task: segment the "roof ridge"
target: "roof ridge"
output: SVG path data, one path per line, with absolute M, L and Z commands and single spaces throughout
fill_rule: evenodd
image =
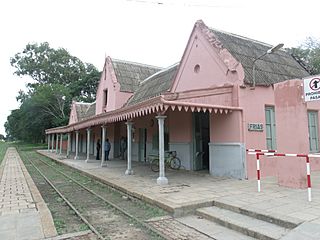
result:
M 161 74 L 162 73 L 166 72 L 170 70 L 180 64 L 180 62 L 176 62 L 178 63 L 173 64 L 168 67 L 164 68 L 161 70 L 148 77 L 142 81 L 141 81 L 139 85 L 143 84 L 144 83 L 154 77 Z
M 232 33 L 218 29 L 213 28 L 209 27 L 210 30 L 220 32 L 224 34 L 225 34 L 236 37 L 241 39 L 250 41 L 256 43 L 263 45 L 267 47 L 272 47 L 273 45 L 267 43 L 254 39 L 242 36 L 243 35 L 240 35 Z
M 90 105 L 94 103 L 79 102 L 73 102 L 76 104 L 81 105 L 79 104 L 84 105 Z
M 112 62 L 116 61 L 114 62 L 119 62 L 124 63 L 137 65 L 145 67 L 149 67 L 154 68 L 162 69 L 164 68 L 152 65 L 141 63 L 130 61 L 124 60 L 113 58 L 110 57 L 110 58 L 112 61 Z

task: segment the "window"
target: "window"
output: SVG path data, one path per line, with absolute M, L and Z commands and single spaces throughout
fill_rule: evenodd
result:
M 309 139 L 309 146 L 310 152 L 318 152 L 319 150 L 319 145 L 318 126 L 318 112 L 314 111 L 308 111 L 308 121 Z
M 276 127 L 275 116 L 275 112 L 274 107 L 266 107 L 265 110 L 266 128 L 266 137 L 267 149 L 271 150 L 275 150 L 276 148 Z
M 104 90 L 104 106 L 107 106 L 108 98 L 108 90 L 106 90 L 108 89 Z

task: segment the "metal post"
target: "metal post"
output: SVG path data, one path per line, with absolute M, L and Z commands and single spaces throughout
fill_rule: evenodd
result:
M 77 160 L 79 159 L 78 153 L 79 145 L 79 131 L 76 131 L 76 144 L 75 155 L 74 159 Z
M 312 199 L 311 192 L 311 175 L 310 177 L 311 172 L 310 165 L 309 156 L 306 156 L 306 161 L 307 175 L 307 179 L 308 195 L 308 200 L 310 203 Z
M 256 154 L 257 168 L 257 176 L 258 188 L 258 192 L 262 191 L 261 190 L 260 174 L 260 164 L 259 157 L 259 153 Z
M 86 162 L 90 161 L 90 138 L 91 130 L 89 127 L 87 130 L 87 157 L 85 162 L 88 163 Z
M 57 132 L 56 135 L 56 154 L 58 154 L 58 150 L 59 140 L 59 136 Z
M 51 145 L 51 152 L 55 151 L 54 150 L 54 134 L 52 134 L 51 137 L 52 138 Z
M 50 134 L 47 135 L 48 151 L 50 151 Z
M 101 167 L 105 166 L 104 165 L 105 157 L 105 148 L 106 132 L 106 128 L 103 124 L 102 129 L 102 138 L 101 147 L 102 151 L 101 158 Z
M 127 121 L 126 126 L 127 124 L 127 169 L 125 173 L 127 175 L 131 175 L 133 174 L 131 158 L 132 154 L 132 127 L 133 123 L 131 121 Z
M 62 139 L 63 135 L 61 132 L 60 137 L 60 151 L 59 153 L 61 156 L 62 152 Z
M 168 184 L 168 180 L 165 176 L 164 150 L 164 121 L 166 117 L 167 116 L 157 116 L 156 119 L 157 117 L 159 128 L 159 176 L 157 180 L 157 183 L 161 185 L 166 184 Z
M 71 141 L 71 133 L 67 133 L 69 134 L 66 136 L 68 136 L 67 145 L 67 158 L 71 157 L 70 156 Z

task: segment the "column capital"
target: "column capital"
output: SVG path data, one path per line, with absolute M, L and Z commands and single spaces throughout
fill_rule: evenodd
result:
M 125 124 L 129 126 L 132 126 L 133 125 L 133 121 L 127 121 Z
M 106 128 L 107 126 L 106 125 L 102 125 L 101 128 Z
M 86 132 L 90 132 L 92 129 L 90 127 L 86 129 L 88 131 Z
M 164 115 L 157 115 L 159 116 L 154 117 L 159 120 L 162 119 L 166 119 L 168 117 Z
M 74 130 L 76 131 L 74 132 L 78 134 L 79 132 L 79 130 Z

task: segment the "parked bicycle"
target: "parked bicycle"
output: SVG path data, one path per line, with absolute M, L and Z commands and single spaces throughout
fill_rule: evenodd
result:
M 179 170 L 181 166 L 181 161 L 177 156 L 177 155 L 176 151 L 168 151 L 167 153 L 166 151 L 165 162 L 165 168 L 169 167 L 170 168 L 174 170 Z M 150 167 L 153 172 L 159 172 L 159 156 L 157 156 L 152 159 L 151 159 L 150 163 Z

